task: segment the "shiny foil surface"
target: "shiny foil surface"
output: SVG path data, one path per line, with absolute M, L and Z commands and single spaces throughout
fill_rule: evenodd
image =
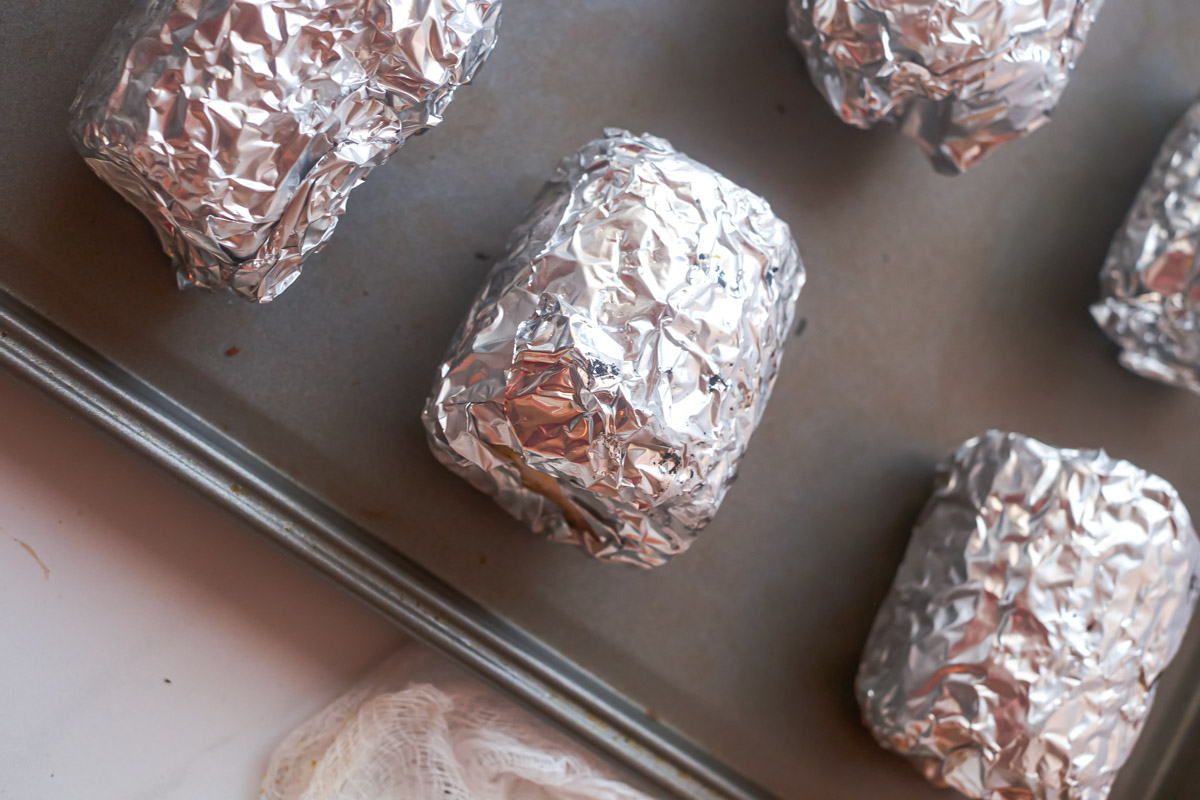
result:
M 805 55 L 812 80 L 844 122 L 865 129 L 884 119 L 896 124 L 923 149 L 940 172 L 961 173 L 971 168 L 996 146 L 1032 132 L 1049 121 L 1103 0 L 788 0 L 789 34 Z
M 1200 297 L 1200 102 L 1191 108 L 1168 137 L 1124 225 L 1115 238 L 1101 273 L 1101 298 L 1092 308 L 1092 314 L 1104 331 L 1122 347 L 1121 364 L 1138 374 L 1200 393 L 1200 314 L 1196 307 Z
M 1177 651 L 1192 613 L 1200 581 L 1200 546 L 1188 514 L 1170 483 L 1101 451 L 1056 449 L 1022 435 L 992 431 L 961 446 L 939 469 L 935 491 L 916 524 L 908 550 L 869 637 L 855 687 L 866 723 L 881 744 L 912 759 L 932 782 L 951 786 L 970 797 L 992 800 L 1102 800 L 1134 745 L 1153 700 L 1155 681 Z
M 149 218 L 177 268 L 179 284 L 228 289 L 253 301 L 270 302 L 299 276 L 303 261 L 328 241 L 352 191 L 407 138 L 439 123 L 457 87 L 470 79 L 494 45 L 501 3 L 495 0 L 150 0 L 135 5 L 118 25 L 88 74 L 72 107 L 71 136 L 93 170 Z
M 493 268 L 442 364 L 423 416 L 433 451 L 442 463 L 492 497 L 512 515 L 551 539 L 579 544 L 597 558 L 651 567 L 685 550 L 718 509 L 770 395 L 806 273 L 788 228 L 762 199 L 651 136 L 606 129 L 605 135 L 564 160 L 511 240 L 508 255 Z

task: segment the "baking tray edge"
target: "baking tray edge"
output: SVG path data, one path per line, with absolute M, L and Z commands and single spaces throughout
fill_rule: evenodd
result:
M 770 794 L 714 759 L 676 732 L 649 718 L 646 711 L 577 665 L 451 587 L 303 489 L 187 409 L 67 333 L 8 292 L 0 289 L 0 366 L 68 407 L 248 523 L 268 538 L 347 589 L 416 638 L 437 649 L 488 682 L 659 787 L 689 800 L 766 798 Z

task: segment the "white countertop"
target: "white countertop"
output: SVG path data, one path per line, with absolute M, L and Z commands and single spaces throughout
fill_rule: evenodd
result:
M 250 798 L 256 795 L 269 752 L 284 734 L 403 643 L 401 632 L 228 516 L 47 400 L 0 376 L 0 708 L 0 797 L 6 800 Z

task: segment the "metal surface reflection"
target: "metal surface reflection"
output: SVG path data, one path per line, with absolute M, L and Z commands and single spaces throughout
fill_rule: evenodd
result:
M 115 29 L 84 82 L 72 107 L 71 136 L 93 170 L 149 218 L 177 268 L 179 284 L 228 289 L 257 302 L 271 301 L 299 276 L 303 261 L 328 241 L 353 189 L 410 136 L 438 124 L 457 87 L 469 80 L 495 45 L 500 0 L 157 0 L 136 5 Z
M 1200 589 L 1200 543 L 1175 489 L 1163 479 L 1097 451 L 1052 448 L 1023 435 L 992 431 L 961 446 L 940 468 L 935 491 L 916 524 L 908 551 L 872 629 L 858 674 L 857 693 L 867 725 L 881 744 L 912 759 L 930 780 L 976 798 L 1036 798 L 1040 800 L 1103 800 L 1133 747 L 1151 705 L 1156 680 L 1178 650 Z
M 1122 347 L 1121 364 L 1138 374 L 1200 393 L 1200 269 L 1196 254 L 1200 253 L 1200 102 L 1192 107 L 1169 135 L 1121 230 L 1116 236 L 1101 274 L 1102 299 L 1092 306 L 1092 314 L 1104 331 Z
M 450 348 L 425 411 L 425 423 L 437 458 L 540 534 L 581 545 L 598 558 L 652 567 L 683 551 L 717 511 L 770 395 L 804 278 L 804 268 L 788 228 L 760 198 L 678 152 L 662 139 L 611 129 L 562 163 L 525 223 L 514 233 L 508 256 L 495 266 Z
M 844 122 L 865 129 L 883 120 L 895 123 L 922 148 L 939 171 L 961 174 L 975 165 L 996 146 L 1025 135 L 1046 124 L 1065 87 L 1102 0 L 921 0 L 788 0 L 789 34 L 805 55 L 812 80 Z

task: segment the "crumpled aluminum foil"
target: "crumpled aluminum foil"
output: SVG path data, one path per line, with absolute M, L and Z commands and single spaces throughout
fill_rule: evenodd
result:
M 996 146 L 1029 133 L 1046 124 L 1065 87 L 1102 0 L 808 0 L 788 0 L 789 34 L 805 55 L 812 80 L 844 122 L 865 129 L 884 119 L 894 123 L 919 144 L 940 172 L 964 173 Z
M 961 446 L 940 469 L 934 493 L 916 524 L 907 553 L 873 627 L 858 674 L 857 693 L 865 721 L 881 744 L 911 758 L 930 780 L 978 799 L 1102 800 L 1133 747 L 1153 699 L 1155 680 L 1177 652 L 1200 588 L 1200 544 L 1175 489 L 1163 479 L 1099 451 L 1056 449 L 1022 435 L 992 431 Z
M 1188 111 L 1166 141 L 1128 217 L 1114 241 L 1101 274 L 1101 300 L 1092 306 L 1092 315 L 1104 331 L 1123 348 L 1119 362 L 1138 374 L 1200 393 L 1200 287 L 1200 102 Z
M 117 26 L 85 80 L 72 107 L 71 136 L 93 170 L 149 218 L 176 266 L 180 285 L 226 288 L 259 303 L 271 301 L 299 276 L 303 261 L 328 241 L 350 193 L 407 138 L 439 123 L 457 87 L 470 80 L 494 45 L 501 3 L 495 0 L 148 0 L 135 6 Z
M 663 139 L 613 129 L 564 160 L 511 240 L 509 254 L 494 267 L 450 347 L 423 415 L 431 446 L 437 458 L 538 533 L 581 545 L 598 558 L 650 567 L 684 551 L 717 510 L 770 395 L 805 274 L 795 242 L 765 201 L 677 151 Z

